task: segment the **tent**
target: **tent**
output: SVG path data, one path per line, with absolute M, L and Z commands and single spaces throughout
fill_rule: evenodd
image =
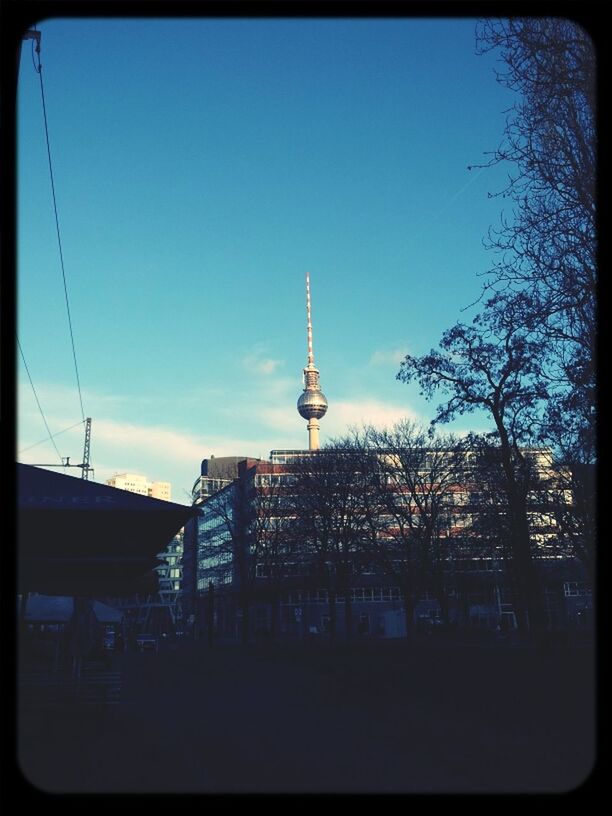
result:
M 33 592 L 57 596 L 119 596 L 134 593 L 140 578 L 158 564 L 157 555 L 194 513 L 191 507 L 138 495 L 109 486 L 23 464 L 17 464 L 17 505 L 18 592 Z

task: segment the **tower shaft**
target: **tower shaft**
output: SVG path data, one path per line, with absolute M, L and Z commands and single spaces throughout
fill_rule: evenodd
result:
M 307 321 L 307 366 L 303 369 L 304 381 L 304 390 L 298 401 L 297 407 L 301 416 L 308 420 L 309 450 L 317 450 L 319 446 L 319 420 L 327 411 L 328 403 L 320 388 L 319 379 L 319 372 L 314 363 L 314 357 L 312 335 L 311 300 L 309 273 L 306 273 L 306 299 Z
M 317 450 L 320 448 L 319 437 L 319 430 L 320 426 L 318 420 L 314 418 L 310 418 L 308 422 L 307 427 L 309 438 L 309 450 Z

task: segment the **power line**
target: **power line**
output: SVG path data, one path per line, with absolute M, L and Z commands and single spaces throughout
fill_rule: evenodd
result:
M 38 68 L 35 64 L 35 69 L 39 75 L 44 121 L 47 150 L 52 192 L 54 210 L 58 243 L 64 290 L 72 349 L 74 363 L 82 417 L 84 423 L 85 417 L 75 347 L 69 302 L 66 279 L 62 247 L 55 189 L 50 146 L 46 109 L 42 71 L 42 65 L 40 59 L 40 43 L 38 42 L 35 50 L 38 57 Z
M 27 365 L 23 351 L 17 336 L 17 342 L 25 368 L 40 412 L 45 426 L 47 430 L 50 439 L 60 460 L 62 460 L 62 457 L 56 445 L 50 430 L 43 411 Z
M 51 435 L 51 438 L 54 438 L 68 431 L 73 429 L 78 426 L 83 424 L 83 421 L 79 421 L 73 425 Z M 30 450 L 40 444 L 44 442 L 48 441 L 49 437 L 45 437 L 44 439 L 25 448 L 17 452 L 19 456 L 20 455 Z

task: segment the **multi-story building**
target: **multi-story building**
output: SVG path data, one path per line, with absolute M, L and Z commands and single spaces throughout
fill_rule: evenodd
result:
M 194 570 L 191 610 L 201 630 L 210 619 L 218 637 L 239 638 L 246 623 L 250 635 L 269 633 L 283 637 L 302 637 L 329 633 L 332 627 L 340 637 L 349 631 L 361 637 L 402 637 L 410 628 L 430 629 L 443 621 L 467 628 L 513 630 L 516 626 L 516 612 L 501 530 L 493 532 L 497 539 L 484 541 L 475 520 L 481 503 L 467 472 L 464 485 L 458 484 L 447 494 L 441 515 L 438 545 L 445 551 L 439 561 L 440 574 L 415 587 L 404 579 L 415 564 L 408 564 L 405 571 L 384 568 L 363 556 L 373 549 L 366 541 L 350 549 L 344 563 L 339 562 L 331 544 L 322 564 L 317 552 L 304 538 L 296 547 L 295 529 L 295 505 L 290 496 L 299 464 L 314 454 L 311 450 L 272 451 L 269 461 L 246 459 L 237 463 L 235 478 L 204 498 L 193 496 L 201 514 L 190 523 Z M 549 629 L 587 623 L 591 602 L 589 578 L 574 558 L 557 552 L 549 519 L 534 505 L 532 516 L 534 542 L 539 550 L 536 559 Z M 383 517 L 377 534 L 383 542 L 396 534 Z M 341 568 L 346 568 L 350 576 L 343 581 L 336 580 Z M 351 520 L 338 518 L 336 535 L 340 525 Z M 211 609 L 211 591 L 215 598 Z
M 161 563 L 156 569 L 158 577 L 158 592 L 160 603 L 168 609 L 174 631 L 180 628 L 183 616 L 181 603 L 182 567 L 181 561 L 183 550 L 183 534 L 181 530 L 168 545 L 164 551 L 157 556 Z
M 196 615 L 196 602 L 204 587 L 205 577 L 198 565 L 200 560 L 199 553 L 202 549 L 200 543 L 205 537 L 205 520 L 200 516 L 191 520 L 183 529 L 183 550 L 181 562 L 182 570 L 181 604 L 185 620 L 193 625 Z M 201 464 L 201 471 L 192 488 L 193 505 L 202 506 L 212 496 L 231 485 L 238 476 L 238 464 L 247 457 L 234 456 L 230 457 L 218 457 L 212 456 L 208 459 L 204 459 Z
M 118 473 L 106 481 L 107 484 L 113 487 L 153 498 L 167 501 L 171 501 L 171 483 L 158 481 L 152 482 L 142 475 L 131 473 Z
M 127 612 L 138 631 L 173 632 L 181 625 L 182 611 L 180 602 L 182 578 L 182 566 L 181 561 L 183 545 L 181 530 L 168 544 L 164 551 L 158 553 L 157 557 L 160 563 L 156 568 L 158 590 L 156 594 L 144 593 L 127 598 L 115 599 L 115 603 Z M 171 501 L 171 483 L 159 481 L 152 482 L 142 475 L 127 472 L 116 474 L 106 482 L 110 486 L 130 492 L 165 501 Z

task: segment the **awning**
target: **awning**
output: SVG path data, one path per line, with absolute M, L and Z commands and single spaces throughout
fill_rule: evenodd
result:
M 18 589 L 23 592 L 36 592 L 52 595 L 88 596 L 123 595 L 135 591 L 135 582 L 159 563 L 156 556 L 194 513 L 191 507 L 138 495 L 112 487 L 23 464 L 17 464 Z

